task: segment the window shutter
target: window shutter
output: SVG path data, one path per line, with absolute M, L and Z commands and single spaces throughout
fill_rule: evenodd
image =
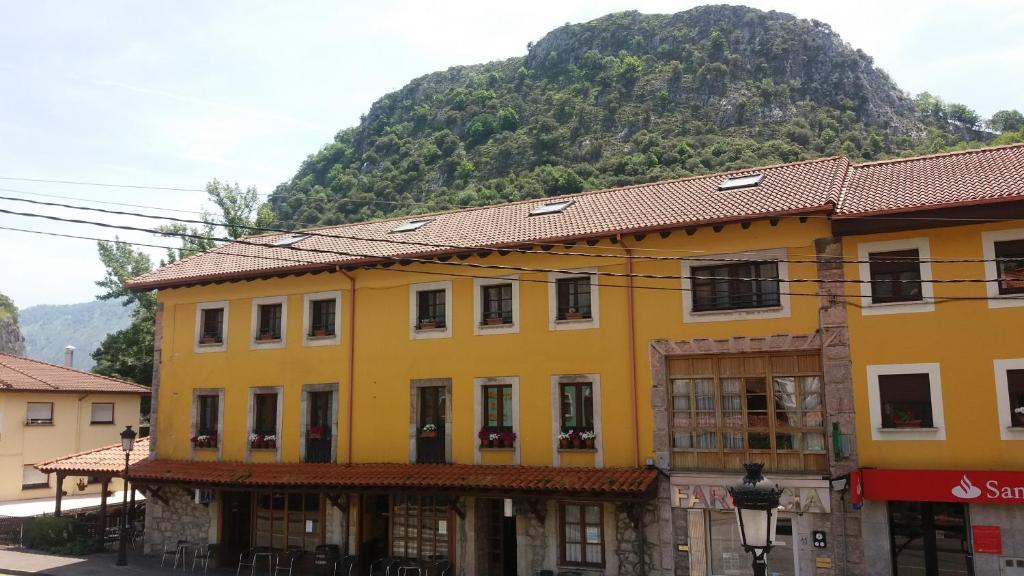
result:
M 114 403 L 92 403 L 91 408 L 91 423 L 112 423 L 114 419 Z
M 22 486 L 43 485 L 48 484 L 48 475 L 35 469 L 33 465 L 25 465 L 23 468 L 23 479 Z
M 52 404 L 48 403 L 36 403 L 30 402 L 27 406 L 27 412 L 26 417 L 28 421 L 52 421 Z

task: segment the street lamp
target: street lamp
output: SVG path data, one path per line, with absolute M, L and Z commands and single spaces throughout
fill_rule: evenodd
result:
M 767 576 L 767 563 L 766 556 L 775 540 L 779 501 L 782 491 L 777 485 L 764 477 L 762 473 L 763 463 L 745 463 L 746 474 L 741 482 L 729 488 L 729 493 L 732 498 L 736 512 L 743 548 L 753 555 L 753 576 Z
M 118 557 L 116 563 L 117 566 L 123 566 L 127 565 L 126 553 L 127 543 L 127 507 L 128 503 L 127 494 L 128 487 L 127 476 L 127 471 L 129 463 L 129 455 L 133 449 L 134 443 L 137 433 L 133 431 L 130 424 L 120 434 L 122 447 L 125 457 L 125 463 L 122 475 L 123 481 L 122 492 L 123 490 L 123 501 L 120 527 L 119 534 L 119 546 Z

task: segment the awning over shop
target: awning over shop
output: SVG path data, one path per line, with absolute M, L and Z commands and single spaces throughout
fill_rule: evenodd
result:
M 864 499 L 873 500 L 902 501 L 953 502 L 985 504 L 1024 504 L 1024 471 L 975 471 L 953 470 L 906 470 L 862 469 L 859 473 L 860 488 Z
M 332 488 L 359 491 L 389 489 L 412 490 L 455 491 L 461 493 L 495 493 L 531 495 L 598 496 L 637 499 L 653 497 L 658 473 L 655 468 L 565 468 L 518 466 L 493 466 L 454 464 L 408 464 L 390 463 L 353 465 L 309 463 L 297 464 L 201 462 L 159 460 L 147 460 L 131 466 L 128 472 L 129 481 L 139 484 L 178 484 L 202 487 Z

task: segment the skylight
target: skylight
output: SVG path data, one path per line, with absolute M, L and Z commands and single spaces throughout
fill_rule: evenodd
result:
M 761 183 L 764 177 L 764 173 L 758 173 L 750 175 L 733 177 L 727 178 L 721 182 L 717 188 L 721 191 L 730 190 L 757 186 Z
M 392 233 L 408 232 L 417 230 L 433 220 L 428 219 L 422 220 L 414 220 L 403 223 L 391 230 Z
M 531 216 L 558 213 L 562 212 L 566 208 L 574 204 L 574 200 L 568 200 L 566 201 L 562 201 L 543 204 L 532 209 L 529 214 Z
M 279 247 L 286 247 L 294 245 L 296 243 L 309 237 L 309 235 L 305 234 L 291 234 L 275 240 L 272 244 L 272 246 Z

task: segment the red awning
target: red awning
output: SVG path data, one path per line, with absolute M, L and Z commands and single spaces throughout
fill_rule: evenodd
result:
M 128 479 L 138 484 L 181 484 L 201 486 L 274 487 L 286 488 L 399 489 L 474 491 L 496 491 L 532 494 L 542 493 L 572 495 L 615 496 L 629 498 L 653 496 L 658 471 L 653 468 L 564 468 L 521 466 L 492 466 L 457 464 L 412 464 L 382 463 L 378 464 L 246 463 L 150 460 L 129 466 Z
M 951 502 L 986 504 L 1024 504 L 1024 471 L 904 470 L 862 469 L 861 476 L 863 498 L 871 500 Z

